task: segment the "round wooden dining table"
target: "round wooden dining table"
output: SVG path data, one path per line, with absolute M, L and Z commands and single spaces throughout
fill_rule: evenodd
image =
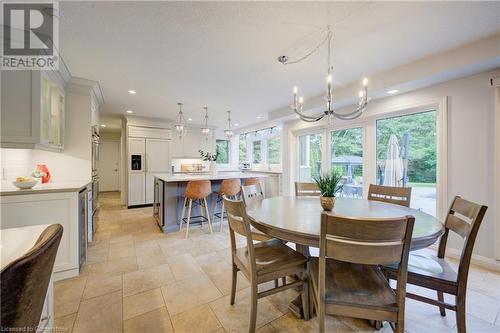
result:
M 319 247 L 321 214 L 323 210 L 320 204 L 319 197 L 306 197 L 287 196 L 281 197 L 268 198 L 255 205 L 247 207 L 247 213 L 254 227 L 266 234 L 279 239 L 295 243 L 298 251 L 309 257 L 309 247 Z M 427 247 L 436 242 L 444 232 L 444 226 L 437 218 L 418 210 L 393 204 L 370 200 L 350 198 L 337 198 L 332 213 L 342 216 L 353 218 L 389 218 L 406 216 L 410 215 L 415 217 L 415 221 L 411 245 L 411 250 L 417 250 Z M 289 308 L 299 319 L 303 315 L 301 305 L 300 295 L 290 304 Z

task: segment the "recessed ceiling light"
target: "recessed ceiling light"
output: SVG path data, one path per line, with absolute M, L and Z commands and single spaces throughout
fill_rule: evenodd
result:
M 235 123 L 234 126 L 238 127 L 240 125 L 237 123 Z
M 192 118 L 188 118 L 188 121 L 192 121 L 193 119 Z
M 131 114 L 134 112 L 131 110 L 126 110 L 126 113 Z
M 104 128 L 105 127 L 107 126 L 104 124 L 99 125 Z
M 260 115 L 255 118 L 260 119 L 263 117 L 261 116 Z
M 132 95 L 135 95 L 136 93 L 136 91 L 134 90 L 128 90 L 128 93 Z
M 397 89 L 393 89 L 386 92 L 389 94 L 394 94 L 400 91 Z

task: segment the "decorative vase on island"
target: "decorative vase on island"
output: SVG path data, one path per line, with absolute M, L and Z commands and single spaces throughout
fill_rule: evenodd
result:
M 217 174 L 216 163 L 215 161 L 211 161 L 209 167 L 209 173 L 211 176 L 215 176 Z
M 322 208 L 326 211 L 332 211 L 333 208 L 335 203 L 335 197 L 330 197 L 320 196 L 320 201 Z

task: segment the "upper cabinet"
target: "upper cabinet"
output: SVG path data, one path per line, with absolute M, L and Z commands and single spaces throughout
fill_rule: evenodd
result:
M 215 138 L 213 132 L 207 137 L 203 134 L 199 128 L 188 128 L 180 139 L 175 130 L 172 137 L 172 158 L 199 158 L 200 156 L 199 150 L 214 152 L 215 148 Z
M 3 71 L 1 76 L 1 127 L 0 146 L 6 148 L 37 148 L 60 151 L 64 148 L 66 103 L 65 98 L 64 81 L 57 72 L 37 71 Z

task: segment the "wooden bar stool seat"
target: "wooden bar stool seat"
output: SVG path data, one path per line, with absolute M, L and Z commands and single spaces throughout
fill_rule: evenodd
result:
M 214 222 L 216 217 L 220 217 L 220 231 L 222 231 L 223 227 L 224 207 L 223 196 L 226 196 L 228 198 L 236 199 L 237 195 L 241 192 L 241 182 L 239 178 L 233 179 L 224 179 L 221 184 L 219 191 L 213 193 L 215 196 L 213 206 L 213 212 L 212 219 Z M 220 202 L 221 204 L 221 208 L 220 213 L 217 213 L 217 207 Z
M 200 223 L 207 222 L 211 233 L 212 231 L 212 226 L 210 218 L 207 204 L 206 199 L 211 193 L 211 182 L 208 180 L 196 180 L 194 181 L 189 181 L 187 185 L 186 190 L 184 194 L 184 203 L 181 216 L 180 222 L 180 226 L 179 230 L 181 230 L 184 222 L 187 224 L 186 231 L 186 238 L 188 237 L 191 218 L 198 218 Z M 191 216 L 193 202 L 199 206 L 200 214 L 199 216 Z M 188 206 L 188 210 L 186 219 L 185 216 L 186 206 Z
M 259 178 L 249 178 L 245 179 L 243 186 L 247 186 L 260 184 Z

